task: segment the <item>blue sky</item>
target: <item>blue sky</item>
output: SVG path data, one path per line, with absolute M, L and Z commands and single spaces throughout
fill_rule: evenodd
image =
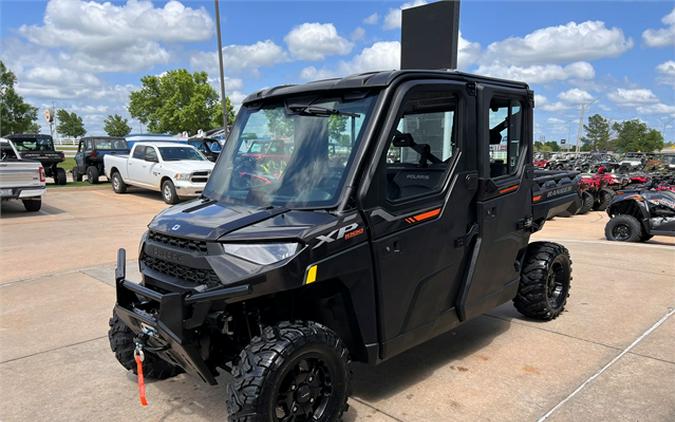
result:
M 460 69 L 529 82 L 537 94 L 536 139 L 576 138 L 579 104 L 590 104 L 590 113 L 600 113 L 615 121 L 637 118 L 660 130 L 665 130 L 667 140 L 675 140 L 675 9 L 672 2 L 549 1 L 493 2 L 464 0 L 461 7 Z M 110 112 L 125 115 L 128 93 L 138 88 L 140 77 L 182 67 L 192 70 L 206 70 L 216 86 L 217 66 L 213 3 L 209 1 L 118 1 L 103 3 L 82 0 L 22 1 L 1 1 L 0 6 L 1 59 L 17 74 L 19 92 L 35 106 L 65 108 L 83 115 L 88 133 L 102 133 L 102 121 Z M 399 66 L 400 8 L 422 3 L 418 0 L 406 3 L 393 1 L 220 2 L 228 94 L 237 104 L 249 93 L 264 87 Z M 142 129 L 136 121 L 133 130 Z

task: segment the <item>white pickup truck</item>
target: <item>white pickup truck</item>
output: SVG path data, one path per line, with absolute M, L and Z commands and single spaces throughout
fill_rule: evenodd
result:
M 23 160 L 12 143 L 12 142 L 4 138 L 0 138 L 0 199 L 3 201 L 13 199 L 21 199 L 26 211 L 35 212 L 40 210 L 42 201 L 42 196 L 46 190 L 46 180 L 45 171 L 41 163 L 37 161 Z
M 174 204 L 178 202 L 179 198 L 199 196 L 203 190 L 214 165 L 193 147 L 187 144 L 171 142 L 138 142 L 133 145 L 129 155 L 105 155 L 104 160 L 105 175 L 111 180 L 113 190 L 117 193 L 125 193 L 128 185 L 160 191 L 165 202 L 169 204 Z

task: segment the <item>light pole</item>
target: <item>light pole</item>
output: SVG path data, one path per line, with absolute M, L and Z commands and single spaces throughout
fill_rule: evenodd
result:
M 598 101 L 597 99 L 596 99 L 587 104 L 585 103 L 580 103 L 580 110 L 579 123 L 577 135 L 576 140 L 576 154 L 580 153 L 580 143 L 581 133 L 583 129 L 583 123 L 584 115 L 586 111 L 586 106 L 588 106 L 589 110 L 591 105 Z
M 215 4 L 215 12 L 216 24 L 217 36 L 218 58 L 219 62 L 220 82 L 220 90 L 223 113 L 223 130 L 227 131 L 227 112 L 225 92 L 224 75 L 224 69 L 222 48 L 221 25 L 219 7 L 219 0 L 214 0 Z

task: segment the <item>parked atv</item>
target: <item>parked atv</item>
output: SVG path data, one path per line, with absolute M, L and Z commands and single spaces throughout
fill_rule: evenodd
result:
M 614 191 L 608 186 L 613 186 L 617 181 L 611 173 L 597 173 L 595 174 L 582 174 L 580 177 L 580 189 L 582 193 L 582 205 L 581 209 L 586 210 L 590 210 L 605 211 L 614 196 Z
M 562 314 L 570 291 L 571 259 L 565 246 L 549 242 L 528 243 L 532 233 L 541 229 L 547 218 L 567 209 L 578 197 L 574 172 L 536 173 L 532 165 L 533 92 L 524 83 L 444 71 L 405 70 L 367 74 L 260 91 L 244 100 L 226 145 L 200 198 L 168 209 L 154 217 L 140 243 L 139 266 L 144 278 L 140 284 L 126 280 L 124 250 L 119 250 L 116 274 L 117 301 L 110 324 L 110 346 L 124 368 L 161 380 L 184 371 L 212 385 L 220 369 L 231 373 L 227 403 L 231 421 L 339 420 L 346 408 L 353 361 L 377 364 L 441 334 L 510 300 L 524 316 L 545 322 Z M 283 165 L 265 168 L 270 152 L 251 154 L 244 141 L 254 139 L 280 139 L 294 147 L 274 154 Z M 260 175 L 270 174 L 267 184 L 250 179 L 236 181 L 240 157 L 250 158 Z
M 15 134 L 4 137 L 12 141 L 20 155 L 22 159 L 39 161 L 44 168 L 46 177 L 52 177 L 56 185 L 65 185 L 67 181 L 66 171 L 62 168 L 58 167 L 58 164 L 64 161 L 65 157 L 63 152 L 55 150 L 53 140 L 50 135 L 42 134 Z
M 616 241 L 639 242 L 647 241 L 655 235 L 675 236 L 675 192 L 668 190 L 653 191 L 649 190 L 641 190 L 637 191 L 628 191 L 616 196 L 607 209 L 607 213 L 611 218 L 605 228 L 605 235 L 608 240 Z

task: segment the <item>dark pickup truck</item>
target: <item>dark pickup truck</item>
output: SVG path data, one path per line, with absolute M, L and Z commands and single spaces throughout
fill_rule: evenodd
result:
M 59 185 L 64 185 L 67 183 L 66 172 L 63 168 L 58 167 L 58 164 L 64 161 L 65 157 L 63 152 L 55 150 L 52 136 L 44 134 L 15 134 L 6 136 L 7 139 L 11 140 L 16 149 L 24 160 L 32 160 L 40 162 L 44 168 L 45 176 L 53 178 L 55 183 Z

